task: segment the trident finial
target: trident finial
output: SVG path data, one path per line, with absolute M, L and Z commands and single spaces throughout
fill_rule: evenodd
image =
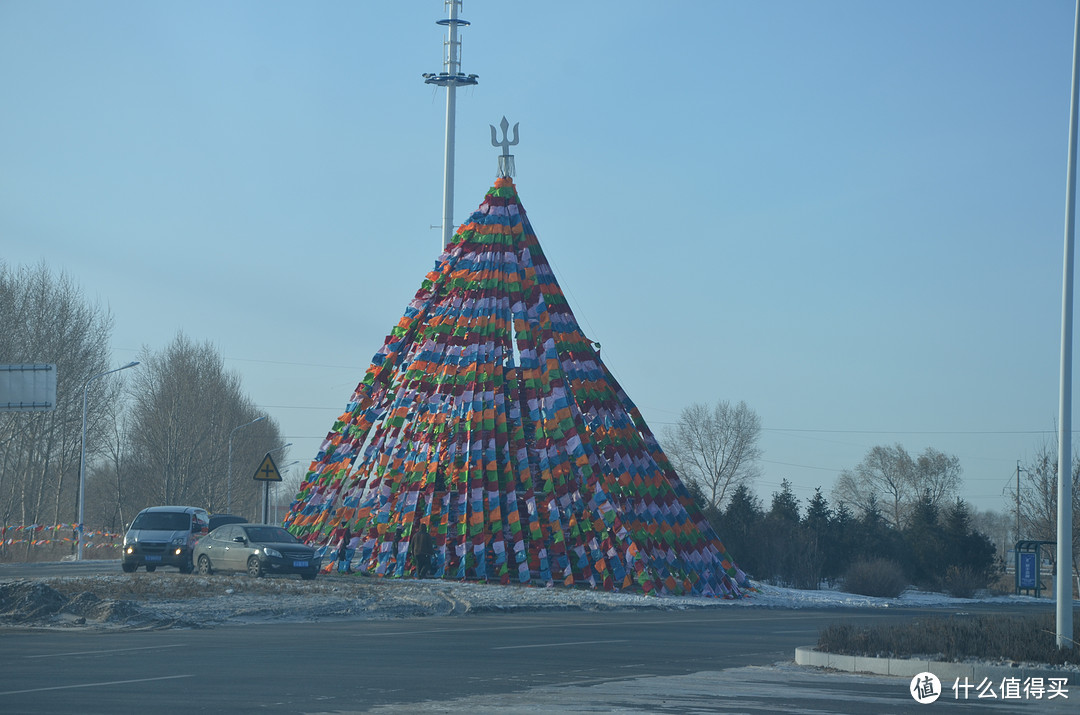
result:
M 515 174 L 514 157 L 509 152 L 509 147 L 517 145 L 519 140 L 518 129 L 519 124 L 515 123 L 513 127 L 513 140 L 508 139 L 509 122 L 504 116 L 500 123 L 503 138 L 500 142 L 497 138 L 497 132 L 495 126 L 489 124 L 491 131 L 491 142 L 494 147 L 498 148 L 502 147 L 502 153 L 499 157 L 498 164 L 498 175 L 500 178 L 511 177 Z

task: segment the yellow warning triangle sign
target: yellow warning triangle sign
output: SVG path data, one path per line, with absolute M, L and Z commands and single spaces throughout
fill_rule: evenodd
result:
M 254 474 L 253 479 L 259 481 L 270 481 L 281 482 L 282 478 L 274 461 L 271 455 L 267 452 L 261 464 Z

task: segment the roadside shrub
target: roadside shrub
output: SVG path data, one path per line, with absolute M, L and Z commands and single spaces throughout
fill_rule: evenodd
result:
M 895 598 L 901 594 L 907 586 L 907 582 L 904 576 L 902 568 L 896 562 L 885 559 L 872 559 L 855 562 L 844 575 L 842 589 L 846 592 L 875 597 Z
M 943 589 L 948 595 L 959 598 L 973 598 L 978 590 L 986 589 L 989 585 L 990 577 L 985 573 L 980 573 L 968 566 L 949 566 L 942 581 Z
M 1015 575 L 1002 571 L 997 574 L 987 587 L 991 595 L 1000 596 L 1011 595 L 1015 593 Z
M 1056 647 L 1054 614 L 1040 614 L 1035 616 L 1007 616 L 989 615 L 925 618 L 902 624 L 862 627 L 840 624 L 827 627 L 820 634 L 817 648 L 831 653 L 883 657 L 926 657 L 948 661 L 961 661 L 972 658 L 995 661 L 1000 660 L 1058 665 L 1077 662 L 1080 648 L 1060 650 Z M 1080 623 L 1074 618 L 1074 640 L 1080 640 Z

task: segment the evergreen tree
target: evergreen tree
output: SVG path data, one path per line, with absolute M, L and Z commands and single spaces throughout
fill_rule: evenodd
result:
M 903 532 L 905 551 L 904 567 L 909 578 L 917 585 L 937 588 L 948 566 L 945 533 L 939 521 L 939 510 L 929 493 L 925 492 L 913 505 L 908 525 Z
M 739 565 L 745 572 L 755 577 L 762 577 L 761 568 L 763 564 L 760 537 L 764 522 L 765 514 L 759 499 L 752 493 L 747 485 L 741 484 L 736 487 L 720 519 L 720 527 L 717 531 L 729 552 L 736 558 Z
M 766 562 L 764 571 L 777 583 L 799 587 L 817 587 L 806 567 L 806 545 L 801 541 L 799 506 L 789 481 L 783 479 L 780 492 L 773 492 L 771 506 L 765 520 L 765 528 L 760 539 L 764 546 Z
M 773 493 L 769 516 L 791 524 L 798 524 L 800 519 L 798 501 L 792 490 L 792 484 L 786 479 L 782 479 L 781 491 Z
M 977 587 L 985 587 L 994 573 L 996 548 L 989 538 L 974 528 L 970 510 L 967 504 L 958 498 L 946 511 L 943 518 L 943 533 L 945 540 L 947 565 L 964 570 L 975 579 Z
M 823 579 L 832 577 L 831 571 L 835 566 L 835 548 L 832 518 L 832 513 L 827 500 L 823 495 L 819 486 L 809 501 L 801 526 L 802 538 L 806 546 L 806 557 L 807 567 L 812 573 L 814 581 L 818 583 Z
M 890 527 L 883 514 L 875 496 L 871 494 L 855 526 L 851 562 L 862 560 L 883 559 L 899 561 L 902 545 L 898 534 Z
M 703 515 L 717 533 L 722 533 L 719 528 L 722 524 L 722 515 L 721 510 L 714 505 L 705 494 L 703 489 L 698 482 L 691 480 L 686 480 L 684 484 L 697 506 L 701 511 Z
M 840 501 L 836 506 L 830 525 L 833 538 L 833 549 L 831 561 L 826 567 L 826 578 L 835 578 L 843 575 L 854 561 L 857 550 L 857 532 L 858 524 L 853 513 L 844 501 Z
M 807 509 L 803 520 L 803 524 L 809 531 L 821 534 L 825 534 L 828 530 L 833 516 L 827 500 L 822 493 L 820 486 L 815 489 L 815 495 L 809 499 Z

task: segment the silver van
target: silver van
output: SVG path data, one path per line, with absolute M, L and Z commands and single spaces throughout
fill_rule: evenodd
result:
M 128 529 L 124 539 L 122 554 L 122 571 L 132 573 L 140 566 L 144 566 L 147 572 L 154 572 L 157 567 L 166 565 L 178 567 L 181 573 L 190 573 L 194 570 L 192 554 L 196 541 L 209 531 L 209 514 L 205 509 L 188 506 L 160 506 L 143 509 L 135 518 Z

